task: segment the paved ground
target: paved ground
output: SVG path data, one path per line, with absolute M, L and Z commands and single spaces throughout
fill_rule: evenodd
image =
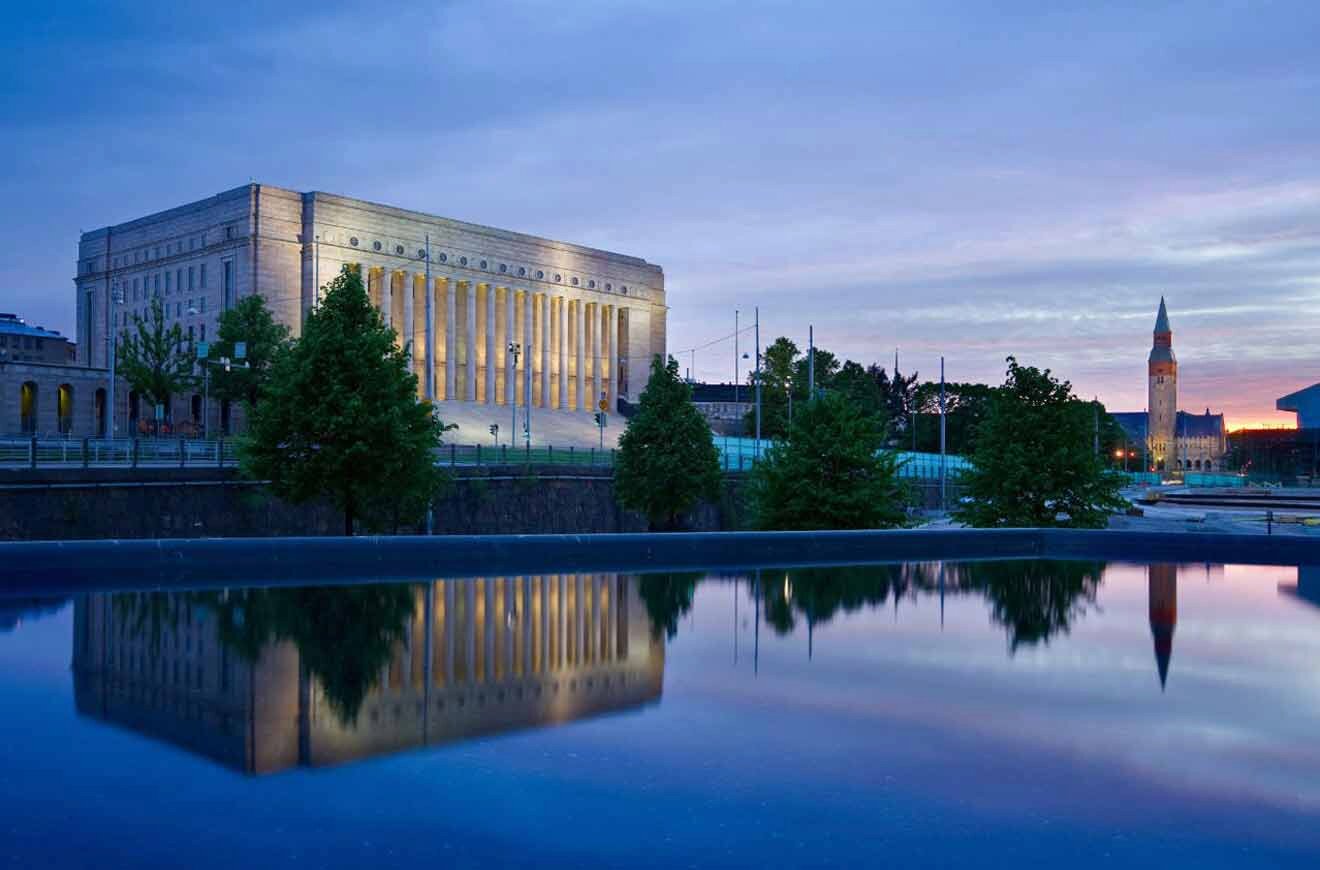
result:
M 1201 506 L 1157 505 L 1139 505 L 1144 516 L 1113 516 L 1108 528 L 1134 531 L 1240 534 L 1259 534 L 1320 536 L 1320 509 L 1275 508 L 1273 512 L 1274 523 L 1267 523 L 1265 508 L 1202 507 Z M 959 523 L 937 514 L 928 517 L 928 522 L 922 528 L 934 529 L 962 527 Z M 1135 501 L 1142 494 L 1142 490 L 1132 489 L 1123 494 Z

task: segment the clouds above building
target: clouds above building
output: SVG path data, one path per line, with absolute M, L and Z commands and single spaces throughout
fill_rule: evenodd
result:
M 0 35 L 7 89 L 0 95 L 11 197 L 23 206 L 3 219 L 11 248 L 2 268 L 7 310 L 71 332 L 70 287 L 78 232 L 228 189 L 253 177 L 299 189 L 329 190 L 642 256 L 665 265 L 673 351 L 731 332 L 734 308 L 761 307 L 764 334 L 804 337 L 809 320 L 823 345 L 861 361 L 887 359 L 898 345 L 905 364 L 933 374 L 943 352 L 956 379 L 999 380 L 1007 353 L 1054 370 L 1115 407 L 1140 407 L 1151 308 L 1163 293 L 1177 313 L 1186 405 L 1223 407 L 1231 422 L 1274 417 L 1273 398 L 1315 378 L 1314 324 L 1320 312 L 1320 117 L 1310 109 L 1320 97 L 1320 11 L 1306 2 L 1095 9 L 1093 4 L 833 3 L 807 14 L 794 3 L 400 2 L 374 11 L 339 2 L 265 4 L 241 1 L 216 10 L 142 1 L 117 10 L 78 2 L 30 11 Z M 731 376 L 732 347 L 697 354 L 696 375 L 712 380 Z

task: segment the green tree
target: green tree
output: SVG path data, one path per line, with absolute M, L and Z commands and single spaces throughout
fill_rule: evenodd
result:
M 752 513 L 759 528 L 784 530 L 881 528 L 901 525 L 905 519 L 905 491 L 897 476 L 897 462 L 892 453 L 883 450 L 884 432 L 879 416 L 863 412 L 841 394 L 827 393 L 796 411 L 788 439 L 775 443 L 754 470 L 750 490 Z
M 219 398 L 243 403 L 250 413 L 257 404 L 260 391 L 268 376 L 275 360 L 289 343 L 289 328 L 274 319 L 262 296 L 254 294 L 242 299 L 232 308 L 220 316 L 217 340 L 210 350 L 210 359 L 215 360 L 225 357 L 235 360 L 235 343 L 244 341 L 246 367 L 234 365 L 227 371 L 219 367 L 211 367 L 211 391 Z
M 993 621 L 1007 628 L 1010 654 L 1019 647 L 1047 643 L 1052 636 L 1068 632 L 1072 623 L 1095 604 L 1105 567 L 1104 562 L 1045 560 L 1011 560 L 999 562 L 973 562 L 957 566 L 961 590 L 981 592 L 991 605 Z
M 796 344 L 786 337 L 780 336 L 763 351 L 759 376 L 761 387 L 761 437 L 766 438 L 781 438 L 786 434 L 788 426 L 789 393 L 797 387 L 795 380 L 800 353 Z M 754 406 L 745 416 L 745 430 L 750 436 L 756 433 L 756 411 Z M 754 370 L 748 373 L 749 397 L 755 403 L 755 388 L 758 376 Z
M 878 415 L 883 421 L 887 417 L 884 399 L 875 380 L 865 367 L 848 359 L 830 380 L 829 388 L 847 398 L 865 414 Z
M 619 451 L 615 466 L 615 490 L 621 505 L 645 514 L 652 529 L 675 529 L 681 516 L 703 499 L 713 499 L 718 495 L 720 479 L 719 455 L 709 426 L 693 403 L 690 386 L 680 378 L 677 361 L 671 357 L 666 365 L 658 354 L 652 362 L 649 380 L 640 398 L 637 412 L 629 421 L 619 443 Z
M 244 470 L 254 478 L 269 480 L 276 495 L 296 503 L 327 495 L 344 514 L 345 534 L 352 535 L 356 519 L 373 531 L 418 519 L 444 478 L 433 459 L 445 427 L 435 417 L 431 403 L 417 400 L 417 377 L 408 370 L 407 357 L 368 300 L 357 268 L 347 266 L 327 287 L 322 302 L 308 319 L 301 337 L 275 356 L 265 388 L 253 413 L 241 453 Z
M 987 413 L 976 432 L 976 448 L 971 457 L 973 468 L 962 475 L 966 500 L 954 513 L 956 518 L 975 527 L 1105 527 L 1109 514 L 1127 505 L 1119 494 L 1123 478 L 1107 469 L 1093 448 L 1094 412 L 1092 404 L 1075 399 L 1069 382 L 1056 380 L 1049 371 L 1021 365 L 1009 356 L 1006 382 L 991 398 Z
M 146 317 L 135 316 L 132 331 L 124 330 L 121 334 L 117 360 L 118 373 L 154 407 L 165 407 L 165 414 L 169 413 L 171 397 L 192 387 L 196 383 L 192 350 L 181 327 L 176 323 L 167 325 L 164 310 L 159 299 L 152 298 Z

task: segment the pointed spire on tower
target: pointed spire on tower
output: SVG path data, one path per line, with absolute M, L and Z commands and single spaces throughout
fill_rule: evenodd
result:
M 1154 333 L 1167 333 L 1171 332 L 1164 296 L 1161 296 Z

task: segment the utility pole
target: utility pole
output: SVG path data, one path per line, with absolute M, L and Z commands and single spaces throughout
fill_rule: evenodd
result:
M 946 402 L 945 379 L 945 366 L 944 357 L 941 355 L 940 366 L 940 396 L 939 400 L 940 416 L 940 502 L 942 511 L 947 510 L 946 495 Z
M 509 403 L 511 410 L 510 446 L 514 446 L 517 432 L 517 395 L 516 384 L 510 384 L 508 391 Z M 507 349 L 513 360 L 513 371 L 517 371 L 518 360 L 521 350 L 521 345 L 516 342 L 509 342 Z
M 525 376 L 524 402 L 525 410 L 525 422 L 524 435 L 526 447 L 530 448 L 533 398 L 532 392 L 533 378 L 534 343 L 531 335 L 526 335 L 526 358 L 529 362 L 524 366 Z M 532 301 L 530 294 L 526 294 L 525 305 L 530 305 Z M 530 318 L 525 323 L 530 324 Z
M 1148 456 L 1148 409 L 1143 409 L 1143 418 L 1142 439 L 1143 455 L 1142 474 L 1147 473 L 1149 469 Z
M 735 349 L 734 359 L 735 363 L 734 392 L 734 405 L 737 406 L 739 395 L 740 364 L 739 351 L 739 311 L 735 308 L 735 331 L 734 335 Z
M 815 395 L 814 362 L 814 327 L 809 324 L 809 342 L 808 365 L 808 401 L 814 400 Z
M 123 300 L 123 294 L 120 284 L 115 284 L 111 292 L 110 301 L 110 319 L 111 327 L 108 338 L 109 346 L 109 380 L 107 394 L 109 406 L 107 410 L 106 418 L 108 422 L 106 436 L 111 439 L 115 438 L 116 407 L 115 400 L 117 345 L 117 328 L 116 323 L 117 309 Z
M 755 313 L 755 425 L 754 462 L 759 461 L 761 434 L 761 420 L 762 416 L 761 399 L 761 352 L 759 338 L 759 305 L 754 309 Z
M 1099 408 L 1098 395 L 1093 400 L 1093 453 L 1098 459 L 1099 455 L 1099 433 L 1098 412 Z

